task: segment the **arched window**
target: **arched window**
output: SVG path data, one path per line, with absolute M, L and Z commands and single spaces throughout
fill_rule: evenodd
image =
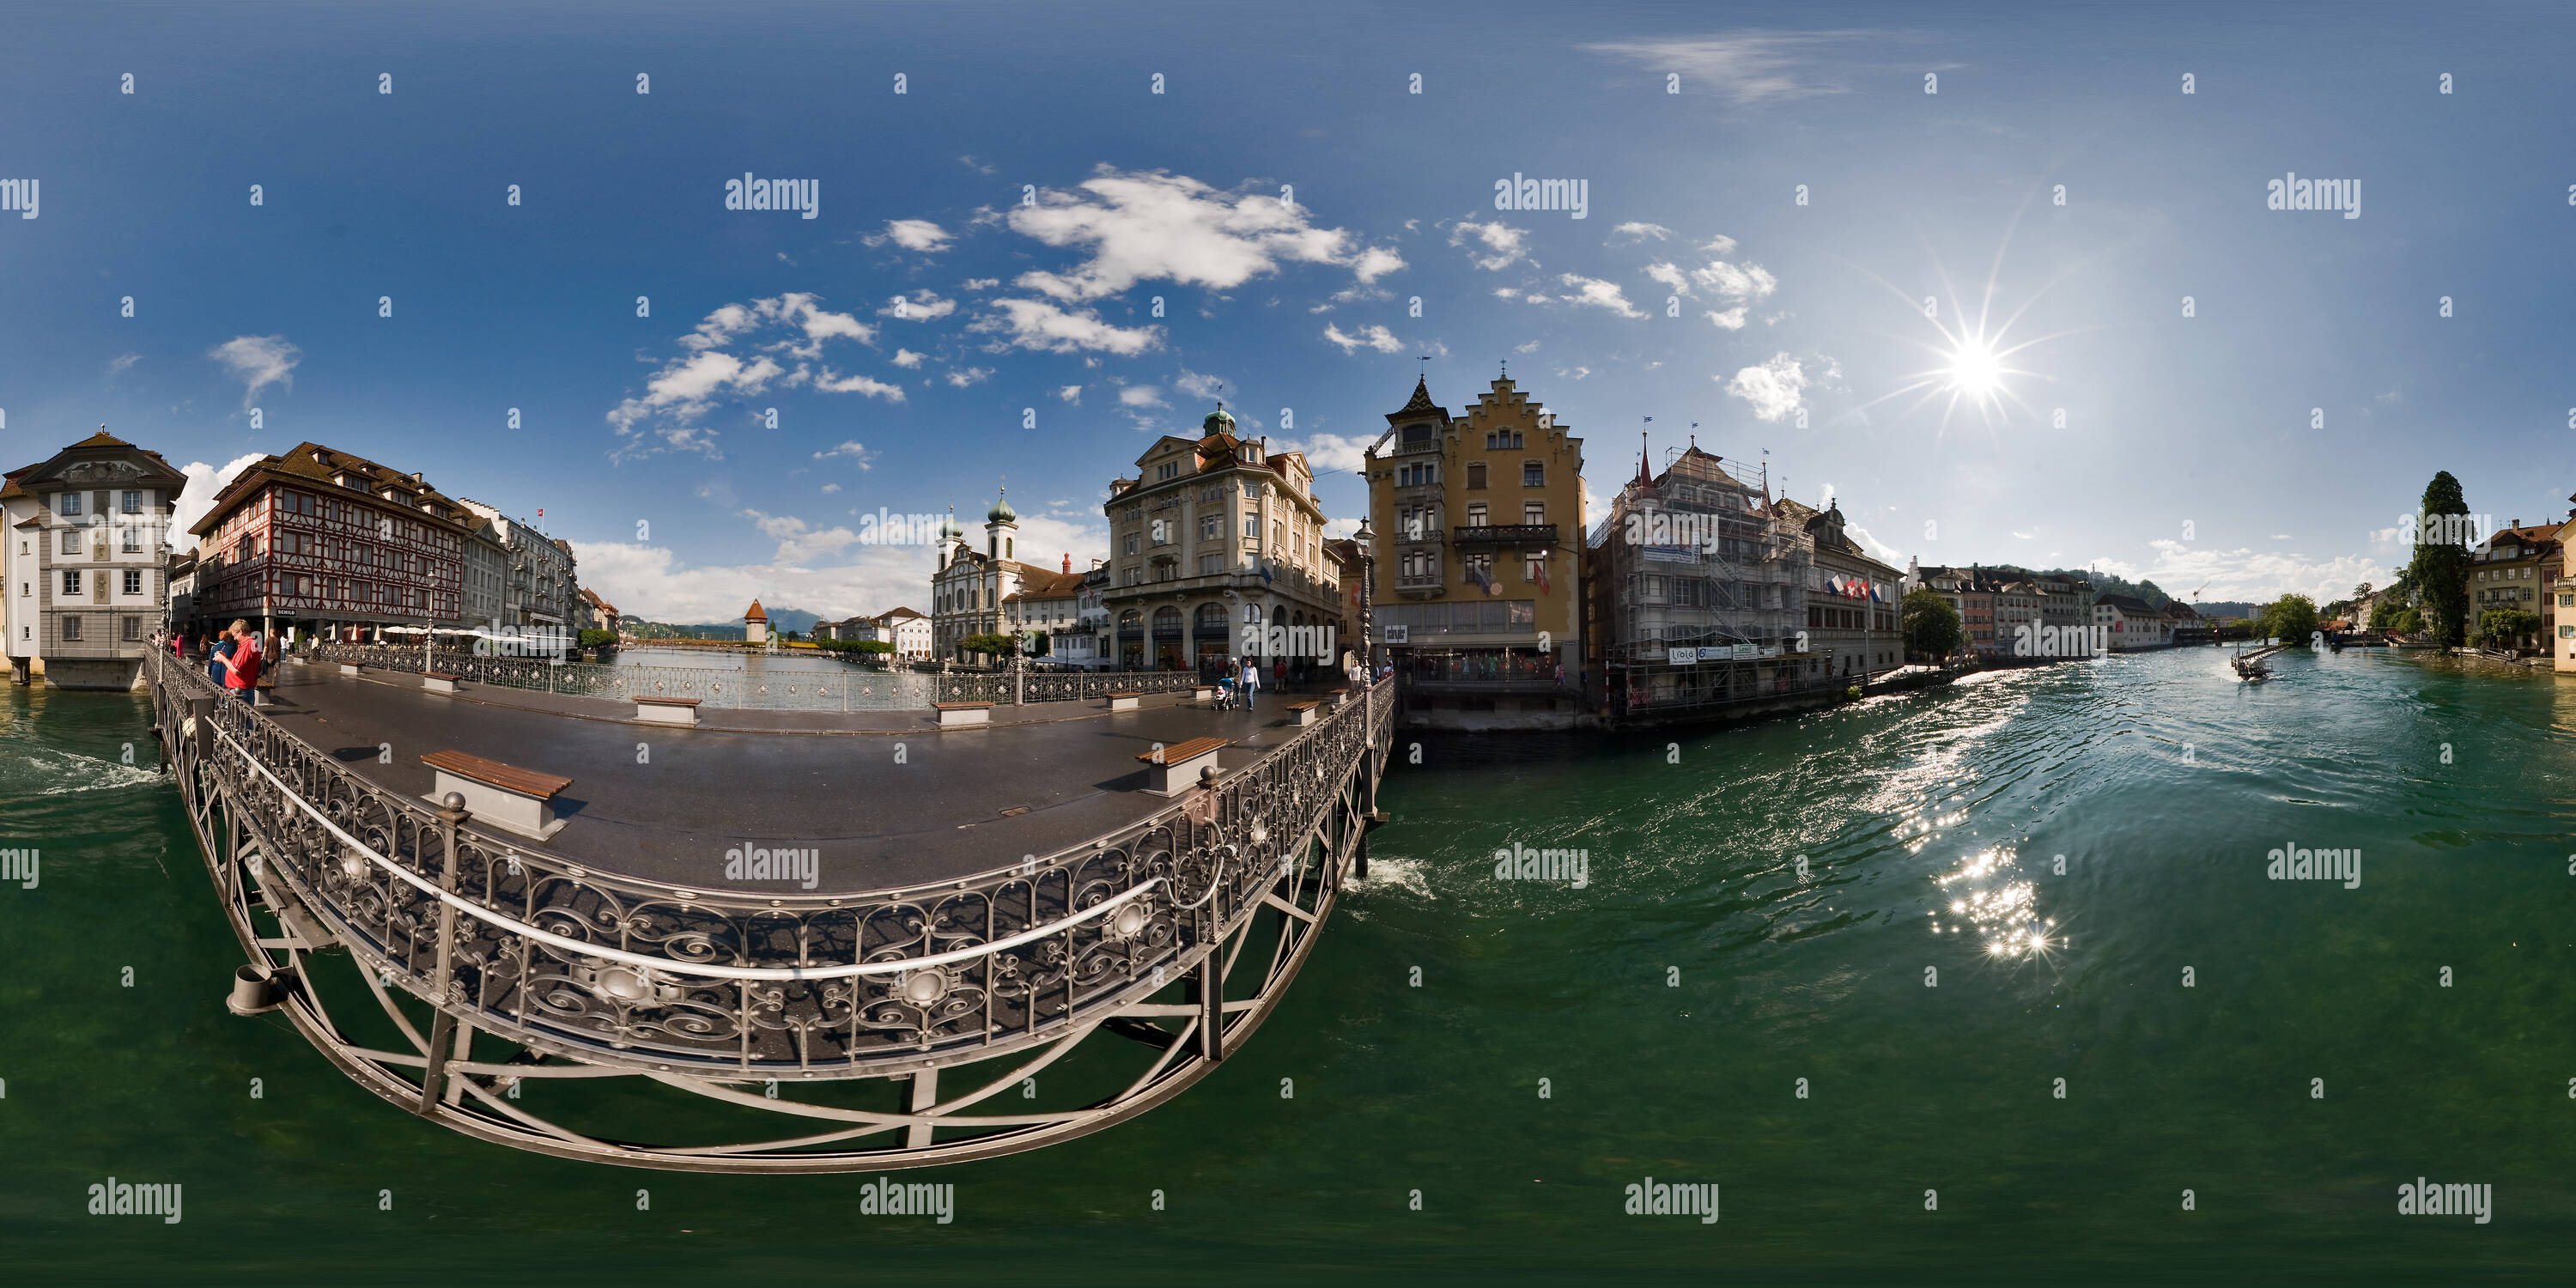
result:
M 1120 630 L 1131 631 L 1142 629 L 1142 615 L 1140 610 L 1130 609 L 1121 613 L 1118 622 Z
M 1178 607 L 1167 605 L 1156 610 L 1153 624 L 1157 633 L 1179 633 L 1182 623 L 1182 614 Z
M 1227 626 L 1225 610 L 1221 604 L 1211 602 L 1200 605 L 1195 612 L 1195 632 L 1203 636 L 1220 636 L 1224 634 Z

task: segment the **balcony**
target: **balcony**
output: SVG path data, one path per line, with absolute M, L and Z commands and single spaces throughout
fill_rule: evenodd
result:
M 1400 574 L 1396 577 L 1394 589 L 1399 596 L 1410 598 L 1430 598 L 1444 593 L 1446 588 L 1445 570 L 1430 573 Z
M 1559 527 L 1554 524 L 1539 523 L 1456 527 L 1453 531 L 1453 540 L 1460 548 L 1485 548 L 1509 546 L 1534 551 L 1554 549 L 1559 542 Z

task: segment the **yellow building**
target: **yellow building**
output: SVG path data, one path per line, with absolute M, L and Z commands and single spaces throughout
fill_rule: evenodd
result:
M 1390 428 L 1365 454 L 1375 566 L 1372 614 L 1379 660 L 1397 666 L 1415 709 L 1436 710 L 1448 699 L 1463 711 L 1502 710 L 1493 700 L 1506 697 L 1513 710 L 1575 710 L 1581 650 L 1580 544 L 1584 528 L 1581 440 L 1504 376 L 1459 417 L 1436 405 L 1420 381 L 1407 405 L 1386 417 Z

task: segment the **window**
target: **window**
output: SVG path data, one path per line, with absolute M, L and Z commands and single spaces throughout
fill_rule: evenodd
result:
M 139 595 L 143 593 L 143 573 L 139 570 L 125 570 L 122 575 L 122 593 L 129 595 Z
M 121 552 L 126 553 L 139 553 L 141 549 L 141 528 L 139 524 L 121 524 Z
M 1487 487 L 1488 466 L 1482 462 L 1474 462 L 1467 465 L 1466 487 L 1470 490 L 1481 490 Z
M 1271 537 L 1271 546 L 1274 551 L 1284 551 L 1286 547 L 1285 536 L 1285 524 L 1275 520 L 1272 524 Z
M 1259 520 L 1257 516 L 1247 516 L 1244 521 L 1244 537 L 1249 540 L 1257 540 L 1259 536 Z
M 1125 537 L 1123 551 L 1126 555 L 1134 555 L 1138 548 L 1138 534 L 1130 533 Z
M 61 594 L 66 597 L 78 597 L 82 592 L 82 571 L 77 569 L 66 569 L 61 571 Z
M 125 490 L 122 494 L 121 512 L 127 514 L 140 514 L 142 507 L 142 493 L 138 490 Z
M 62 618 L 62 638 L 67 641 L 78 641 L 82 639 L 82 618 L 78 615 L 67 615 Z
M 79 529 L 67 527 L 61 530 L 60 553 L 68 555 L 78 555 L 81 551 L 81 545 Z
M 1539 487 L 1545 485 L 1545 469 L 1542 462 L 1534 461 L 1526 461 L 1523 467 L 1524 487 Z
M 128 642 L 137 642 L 141 640 L 141 618 L 128 616 L 122 619 L 122 638 Z
M 1465 526 L 1472 528 L 1482 528 L 1488 526 L 1488 506 L 1482 502 L 1470 502 L 1466 508 L 1465 519 Z
M 1523 435 L 1518 431 L 1507 430 L 1489 433 L 1486 438 L 1486 445 L 1489 450 L 1516 450 L 1523 447 Z
M 1166 481 L 1176 478 L 1179 470 L 1178 462 L 1167 462 L 1158 466 L 1157 481 Z
M 57 513 L 67 517 L 82 515 L 83 495 L 77 492 L 68 492 L 60 495 Z
M 1218 554 L 1204 554 L 1198 558 L 1198 574 L 1203 575 L 1213 575 L 1222 571 L 1222 556 Z
M 1542 525 L 1546 523 L 1544 501 L 1524 501 L 1522 523 L 1532 525 Z
M 1221 537 L 1220 516 L 1213 514 L 1202 516 L 1199 535 L 1202 540 L 1214 540 Z

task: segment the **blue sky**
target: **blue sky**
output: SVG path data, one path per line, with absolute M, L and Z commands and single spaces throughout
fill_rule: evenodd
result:
M 924 599 L 929 552 L 859 543 L 858 514 L 956 510 L 976 524 L 1006 475 L 1028 558 L 1101 553 L 1103 490 L 1159 432 L 1194 426 L 1218 391 L 1249 427 L 1311 453 L 1328 511 L 1356 519 L 1364 494 L 1351 469 L 1424 364 L 1436 397 L 1459 408 L 1504 364 L 1585 438 L 1595 497 L 1689 436 L 1812 502 L 1828 491 L 1892 561 L 2096 565 L 2210 599 L 2341 592 L 2404 557 L 2388 531 L 2438 468 L 2497 520 L 2563 517 L 2576 474 L 2568 279 L 2576 265 L 2576 106 L 2557 60 L 2576 24 L 2562 9 L 2487 6 L 2461 17 L 2370 7 L 2068 7 L 1471 5 L 1409 12 L 1328 5 L 761 5 L 80 7 L 0 12 L 0 177 L 41 181 L 39 218 L 0 215 L 0 439 L 14 468 L 103 423 L 204 473 L 308 438 L 359 452 L 544 523 L 576 544 L 585 581 L 632 613 L 722 619 L 751 598 L 840 616 Z M 1956 337 L 1984 318 L 2010 348 L 1996 406 L 1950 397 Z M 2265 209 L 2266 182 L 2289 175 L 2360 181 L 2360 216 Z M 817 216 L 724 208 L 724 181 L 744 175 L 815 181 Z M 1497 178 L 1583 179 L 1586 213 L 1495 210 Z

